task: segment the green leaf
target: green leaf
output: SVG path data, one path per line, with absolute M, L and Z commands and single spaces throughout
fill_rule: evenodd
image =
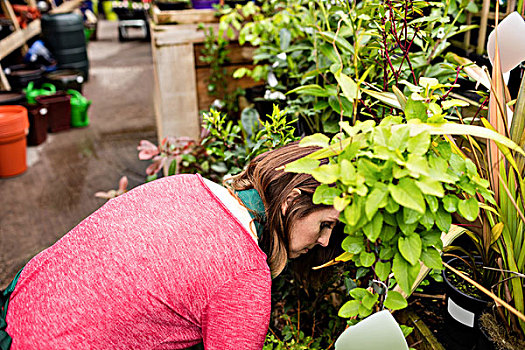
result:
M 411 209 L 404 207 L 403 210 L 403 214 L 404 222 L 407 224 L 413 224 L 419 222 L 420 218 L 425 214 L 421 214 L 421 213 Z
M 318 186 L 315 191 L 313 197 L 313 203 L 316 204 L 321 204 L 332 205 L 334 200 L 334 198 L 338 197 L 341 193 L 341 191 L 335 187 L 331 187 L 325 184 L 321 184 L 323 185 Z
M 359 316 L 360 318 L 364 318 L 368 316 L 372 313 L 373 310 L 371 309 L 366 308 L 362 303 L 359 308 Z
M 388 149 L 394 151 L 398 150 L 402 152 L 406 149 L 408 140 L 409 140 L 409 129 L 405 126 L 407 125 L 401 125 L 397 128 L 393 129 L 392 135 L 388 141 L 388 146 L 387 144 Z
M 451 214 L 447 212 L 440 208 L 439 208 L 437 212 L 435 214 L 435 223 L 439 229 L 443 232 L 447 232 L 449 231 L 452 220 Z
M 365 296 L 362 300 L 362 305 L 368 309 L 372 309 L 373 307 L 376 303 L 378 299 L 379 295 L 377 294 L 371 294 L 372 293 L 365 295 Z
M 375 242 L 381 233 L 381 231 L 383 223 L 383 217 L 380 212 L 378 212 L 374 215 L 373 219 L 363 226 L 363 231 L 367 237 L 371 242 Z
M 446 211 L 450 213 L 452 213 L 456 211 L 458 206 L 459 199 L 456 196 L 452 195 L 446 195 L 443 199 L 443 206 Z
M 334 75 L 342 90 L 344 95 L 348 100 L 352 102 L 353 101 L 360 98 L 360 96 L 359 89 L 357 85 L 350 77 L 339 71 L 334 74 Z
M 407 307 L 408 305 L 407 301 L 406 300 L 402 295 L 401 293 L 392 290 L 388 292 L 386 299 L 385 298 L 384 306 L 392 310 L 399 310 Z
M 285 172 L 302 173 L 311 174 L 313 170 L 317 168 L 319 166 L 320 162 L 320 161 L 314 159 L 308 158 L 301 158 L 297 160 L 292 162 L 285 165 Z
M 416 155 L 422 155 L 426 154 L 429 148 L 430 144 L 430 134 L 428 131 L 424 131 L 414 136 L 410 137 L 407 147 L 408 152 L 409 152 Z
M 446 100 L 441 102 L 441 105 L 444 110 L 448 109 L 452 107 L 465 107 L 469 106 L 469 103 L 465 101 L 457 99 L 448 99 Z
M 433 196 L 427 196 L 429 195 L 425 196 L 425 199 L 429 207 L 431 212 L 434 213 L 438 210 L 439 206 L 439 203 L 437 198 Z
M 398 248 L 403 257 L 411 264 L 413 265 L 418 262 L 421 255 L 422 247 L 422 243 L 419 235 L 414 233 L 406 237 L 401 237 L 398 242 Z
M 354 288 L 348 293 L 355 299 L 361 301 L 366 295 L 371 294 L 370 292 L 363 288 Z
M 420 190 L 416 185 L 413 180 L 407 178 L 403 178 L 399 181 L 398 185 L 390 184 L 388 186 L 389 191 L 392 197 L 397 203 L 401 205 L 417 211 L 423 214 L 425 211 L 425 201 L 423 195 Z
M 338 196 L 334 198 L 333 199 L 333 203 L 334 209 L 340 212 L 342 212 L 347 206 L 350 202 L 350 198 L 348 197 L 342 197 Z
M 426 105 L 423 102 L 419 101 L 415 101 L 410 98 L 407 102 L 404 112 L 407 119 L 408 120 L 414 119 L 418 119 L 422 121 L 426 121 L 428 118 Z
M 376 187 L 370 192 L 366 200 L 365 211 L 368 221 L 372 219 L 379 208 L 386 206 L 387 202 L 386 200 L 388 195 L 388 189 L 385 185 Z
M 430 247 L 425 250 L 424 249 L 421 255 L 421 259 L 425 265 L 429 268 L 434 269 L 443 269 L 441 256 L 440 254 L 435 248 L 431 247 Z
M 439 85 L 439 81 L 437 79 L 433 78 L 421 77 L 419 80 L 419 85 L 426 88 L 430 88 L 430 89 L 438 85 Z
M 392 272 L 393 271 L 395 278 L 397 282 L 401 288 L 405 293 L 410 294 L 412 286 L 417 278 L 420 268 L 419 264 L 412 265 L 407 261 L 399 253 L 394 256 Z
M 398 109 L 402 109 L 401 105 L 396 96 L 394 93 L 386 92 L 378 92 L 373 90 L 365 89 L 361 89 L 361 91 L 362 91 L 368 95 L 382 102 L 391 107 L 393 107 Z
M 357 174 L 356 170 L 354 166 L 350 161 L 346 159 L 342 159 L 340 163 L 340 170 L 341 180 L 344 185 L 355 185 L 357 181 Z
M 408 157 L 406 165 L 407 169 L 410 171 L 412 176 L 415 177 L 419 178 L 420 175 L 425 175 L 425 176 L 429 175 L 429 168 L 427 160 L 422 156 L 413 154 L 409 154 Z
M 354 254 L 358 254 L 362 251 L 363 251 L 365 247 L 364 244 L 363 237 L 347 236 L 343 241 L 341 245 L 343 249 L 347 252 Z
M 442 184 L 438 181 L 426 176 L 421 176 L 418 180 L 414 181 L 423 194 L 430 196 L 443 197 L 444 195 L 444 190 Z
M 339 164 L 325 164 L 311 171 L 311 175 L 318 181 L 323 184 L 330 184 L 335 182 L 338 180 L 340 173 L 340 168 Z
M 360 258 L 361 265 L 365 267 L 369 267 L 372 266 L 376 259 L 374 253 L 363 251 L 360 254 L 359 258 Z
M 376 263 L 375 268 L 375 272 L 380 280 L 382 281 L 386 281 L 391 271 L 391 263 L 389 262 L 382 262 L 380 261 Z
M 324 148 L 329 146 L 329 141 L 330 141 L 329 137 L 321 133 L 317 133 L 312 135 L 306 136 L 300 141 L 299 145 L 302 147 L 314 146 L 318 146 Z
M 349 226 L 354 226 L 357 224 L 361 217 L 361 213 L 362 209 L 361 199 L 357 196 L 352 202 L 350 206 L 347 206 L 344 211 L 344 216 Z
M 338 316 L 344 318 L 349 318 L 358 315 L 359 311 L 359 307 L 361 304 L 361 302 L 357 300 L 351 300 L 347 302 L 339 309 Z
M 379 258 L 382 260 L 389 260 L 394 257 L 395 252 L 393 248 L 389 246 L 382 246 L 381 250 L 380 251 Z M 390 267 L 389 268 L 390 270 Z
M 469 221 L 473 221 L 477 219 L 479 212 L 479 206 L 478 202 L 475 197 L 471 197 L 465 200 L 460 200 L 458 206 L 458 210 L 460 215 Z

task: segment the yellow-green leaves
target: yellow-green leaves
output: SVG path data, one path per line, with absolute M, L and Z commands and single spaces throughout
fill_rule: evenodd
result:
M 402 309 L 408 306 L 408 304 L 405 298 L 399 292 L 395 291 L 390 291 L 387 296 L 384 305 L 388 308 L 392 310 L 397 310 Z
M 422 245 L 421 240 L 419 234 L 414 233 L 405 237 L 401 237 L 398 242 L 398 248 L 401 254 L 409 263 L 413 265 L 417 263 L 421 254 Z
M 360 98 L 360 94 L 358 85 L 354 82 L 351 78 L 340 71 L 337 71 L 334 75 L 342 90 L 344 96 L 351 102 L 355 100 Z
M 425 213 L 425 203 L 423 195 L 421 191 L 417 186 L 413 180 L 406 178 L 402 178 L 396 186 L 392 183 L 388 185 L 389 191 L 395 201 L 401 205 L 417 211 L 421 213 Z
M 479 208 L 478 201 L 473 197 L 472 197 L 465 200 L 460 200 L 458 206 L 458 210 L 461 215 L 466 219 L 470 221 L 473 221 L 477 219 L 479 212 Z

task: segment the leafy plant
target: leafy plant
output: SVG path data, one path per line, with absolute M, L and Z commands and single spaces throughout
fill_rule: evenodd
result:
M 480 177 L 475 165 L 471 160 L 461 157 L 446 139 L 445 135 L 465 134 L 493 139 L 515 150 L 520 149 L 515 143 L 494 132 L 484 128 L 444 122 L 443 108 L 446 100 L 437 108 L 427 92 L 420 101 L 417 95 L 408 98 L 405 107 L 406 124 L 402 124 L 402 118 L 398 116 L 388 116 L 377 127 L 373 121 L 357 122 L 353 127 L 345 122 L 340 123 L 344 133 L 337 134 L 331 141 L 326 135 L 318 134 L 303 139 L 302 144 L 322 146 L 322 150 L 286 166 L 286 171 L 311 173 L 322 184 L 313 196 L 316 203 L 330 204 L 342 212 L 341 219 L 346 225 L 345 232 L 349 235 L 343 242 L 343 248 L 346 252 L 339 260 L 352 261 L 357 266 L 363 268 L 367 278 L 362 285 L 349 291 L 351 298 L 339 311 L 340 316 L 364 318 L 378 308 L 400 309 L 407 305 L 405 298 L 393 288 L 396 282 L 405 294 L 410 295 L 422 265 L 435 269 L 442 269 L 440 252 L 442 248 L 441 233 L 450 231 L 453 212 L 469 221 L 477 220 L 479 209 L 477 195 L 489 202 L 493 201 L 491 194 L 487 189 L 490 183 Z M 412 116 L 407 111 L 410 105 L 422 101 L 424 108 Z M 424 91 L 429 91 L 438 84 L 427 79 L 419 82 Z M 318 166 L 320 158 L 329 158 L 329 164 Z
M 288 93 L 288 110 L 294 117 L 304 120 L 312 132 L 321 131 L 333 133 L 340 131 L 338 122 L 346 118 L 379 120 L 390 113 L 391 101 L 397 106 L 397 102 L 390 92 L 395 85 L 401 91 L 405 80 L 416 85 L 421 76 L 438 78 L 442 83 L 453 81 L 457 75 L 454 67 L 443 62 L 442 54 L 450 45 L 449 38 L 474 27 L 457 25 L 466 4 L 450 0 L 445 4 L 414 1 L 388 0 L 366 0 L 359 2 L 336 1 L 332 3 L 300 1 L 270 1 L 274 12 L 251 5 L 250 16 L 242 26 L 242 11 L 233 12 L 221 18 L 221 25 L 224 29 L 233 27 L 239 31 L 239 42 L 259 47 L 253 59 L 260 64 L 252 70 L 241 68 L 233 76 L 240 77 L 247 74 L 256 79 L 264 79 L 271 89 Z M 354 91 L 349 95 L 341 93 L 346 89 Z

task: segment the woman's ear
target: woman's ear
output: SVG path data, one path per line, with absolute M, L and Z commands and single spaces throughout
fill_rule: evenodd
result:
M 289 205 L 300 195 L 301 195 L 301 190 L 297 188 L 294 188 L 288 195 L 286 198 L 286 199 L 282 205 L 281 210 L 282 208 L 282 215 L 285 215 L 286 211 L 287 210 Z

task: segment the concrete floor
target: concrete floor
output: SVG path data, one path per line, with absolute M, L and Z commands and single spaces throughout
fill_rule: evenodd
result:
M 156 142 L 156 130 L 153 103 L 153 69 L 150 43 L 138 41 L 119 43 L 117 37 L 117 22 L 100 21 L 98 29 L 98 40 L 88 43 L 88 53 L 90 64 L 90 79 L 84 86 L 84 95 L 93 102 L 89 110 L 90 126 L 82 129 L 76 129 L 48 135 L 47 141 L 36 147 L 28 147 L 28 170 L 23 174 L 12 178 L 0 179 L 0 288 L 5 287 L 20 268 L 37 253 L 51 245 L 86 217 L 105 203 L 104 199 L 97 198 L 93 195 L 99 191 L 106 191 L 117 188 L 120 177 L 126 175 L 129 180 L 128 190 L 145 182 L 145 170 L 149 163 L 138 160 L 136 148 L 141 138 Z

